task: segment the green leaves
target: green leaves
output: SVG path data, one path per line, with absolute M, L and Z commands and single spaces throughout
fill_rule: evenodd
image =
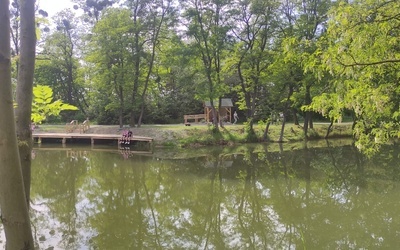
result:
M 32 117 L 32 121 L 38 124 L 42 123 L 48 116 L 58 116 L 61 111 L 70 110 L 78 110 L 78 108 L 72 105 L 64 103 L 60 100 L 53 101 L 53 90 L 48 86 L 38 85 L 33 88 L 33 92 Z
M 348 75 L 353 75 L 360 72 L 359 69 L 365 69 L 361 66 L 375 66 L 366 70 L 379 70 L 384 64 L 392 62 L 400 62 L 398 45 L 399 41 L 399 35 L 398 28 L 400 21 L 397 17 L 399 13 L 400 5 L 399 1 L 390 1 L 386 3 L 375 0 L 369 0 L 367 1 L 354 1 L 354 3 L 346 3 L 342 2 L 338 7 L 332 9 L 331 13 L 332 17 L 329 23 L 328 33 L 328 37 L 331 43 L 327 55 L 333 56 L 336 60 L 330 62 L 336 65 L 336 73 L 341 72 Z M 353 66 L 358 68 L 355 72 Z
M 398 111 L 400 103 L 398 89 L 399 89 L 398 74 L 400 63 L 400 51 L 398 46 L 400 39 L 398 28 L 400 24 L 399 15 L 400 5 L 399 1 L 387 1 L 367 0 L 365 1 L 354 1 L 350 3 L 342 2 L 330 11 L 331 17 L 326 37 L 319 42 L 321 66 L 318 71 L 328 71 L 335 79 L 333 83 L 335 94 L 342 97 L 343 103 L 341 107 L 352 111 L 355 117 L 354 134 L 357 139 L 356 144 L 361 151 L 367 154 L 376 153 L 380 146 L 385 143 L 392 137 L 398 137 L 399 121 Z M 321 95 L 312 105 L 314 110 L 322 111 L 322 106 L 334 110 L 332 103 L 327 96 Z
M 39 86 L 34 87 L 33 91 L 34 97 L 34 103 L 39 104 L 37 105 L 44 104 L 50 104 L 53 98 L 53 92 L 51 88 L 47 86 L 37 85 Z

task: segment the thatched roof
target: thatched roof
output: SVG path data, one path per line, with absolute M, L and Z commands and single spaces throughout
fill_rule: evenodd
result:
M 229 98 L 222 98 L 221 103 L 221 108 L 232 107 L 233 107 L 233 104 L 231 99 Z M 210 108 L 211 106 L 210 101 L 205 101 L 204 104 L 204 106 Z M 214 103 L 215 106 L 219 105 L 218 104 L 218 100 L 215 100 Z

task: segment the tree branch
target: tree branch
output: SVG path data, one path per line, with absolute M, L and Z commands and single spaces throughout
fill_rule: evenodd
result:
M 391 59 L 383 60 L 372 62 L 357 62 L 355 58 L 354 57 L 350 55 L 352 58 L 354 62 L 354 63 L 347 64 L 342 62 L 338 59 L 338 61 L 342 66 L 346 67 L 363 66 L 368 66 L 384 64 L 399 63 L 400 63 L 400 59 Z

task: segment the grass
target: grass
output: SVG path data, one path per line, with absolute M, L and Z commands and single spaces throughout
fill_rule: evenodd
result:
M 63 125 L 50 124 L 46 124 L 44 125 L 40 125 L 38 126 L 42 132 L 65 132 L 65 127 L 67 126 Z
M 258 141 L 262 141 L 263 135 L 265 130 L 265 126 L 255 125 L 254 128 L 254 136 L 249 136 L 246 132 L 246 127 L 243 125 L 229 125 L 219 129 L 219 133 L 213 133 L 209 127 L 205 126 L 195 126 L 187 127 L 181 126 L 177 128 L 173 128 L 177 131 L 180 131 L 179 142 L 182 146 L 199 145 L 220 145 L 251 142 Z M 298 142 L 305 141 L 305 136 L 302 127 L 292 124 L 286 124 L 283 138 L 283 142 Z M 328 138 L 351 138 L 352 135 L 351 124 L 336 124 L 332 129 Z M 325 123 L 321 123 L 319 124 L 315 124 L 313 129 L 308 129 L 308 140 L 313 140 L 324 139 L 329 125 Z M 269 126 L 268 141 L 271 142 L 278 142 L 280 137 L 281 125 L 278 124 Z M 249 137 L 255 137 L 251 141 Z
M 191 126 L 185 126 L 182 124 L 156 125 L 157 124 L 148 125 L 143 125 L 139 128 L 133 128 L 137 131 L 136 133 L 154 138 L 156 144 L 168 147 L 187 147 L 203 145 L 229 145 L 249 142 L 262 141 L 263 135 L 265 130 L 265 126 L 259 125 L 254 125 L 254 136 L 247 133 L 245 125 L 241 124 L 233 125 L 229 124 L 220 129 L 216 132 L 212 127 L 205 124 L 194 124 L 193 122 Z M 283 142 L 300 142 L 305 141 L 305 136 L 302 127 L 290 123 L 286 123 L 284 133 Z M 352 134 L 351 123 L 344 123 L 340 124 L 334 124 L 328 138 L 351 138 Z M 324 139 L 329 125 L 328 123 L 315 123 L 314 128 L 308 130 L 308 140 L 313 140 Z M 267 137 L 269 142 L 275 142 L 279 141 L 281 129 L 281 124 L 274 124 L 269 126 L 269 132 Z M 40 130 L 44 132 L 65 132 L 65 125 L 55 125 L 40 125 Z M 96 127 L 103 128 L 110 127 L 110 133 L 116 133 L 118 125 L 111 125 L 103 126 L 95 125 L 92 130 L 95 131 Z

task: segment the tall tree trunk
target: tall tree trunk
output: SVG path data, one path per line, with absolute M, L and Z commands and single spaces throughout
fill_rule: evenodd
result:
M 297 112 L 294 108 L 290 109 L 292 110 L 293 120 L 293 121 L 295 125 L 299 125 L 299 121 L 297 116 Z
M 122 128 L 123 128 L 124 118 L 123 120 L 124 116 L 125 107 L 124 104 L 124 95 L 122 86 L 118 84 L 118 86 L 116 88 L 117 94 L 118 92 L 119 100 L 119 105 L 120 105 L 118 113 L 119 115 L 119 127 Z M 114 83 L 117 84 L 118 78 L 116 74 L 114 77 Z
M 214 127 L 216 130 L 217 132 L 219 129 L 219 122 L 218 124 L 219 117 L 219 113 L 215 107 L 214 103 L 212 99 L 210 99 L 211 110 L 212 116 L 212 123 Z
M 35 0 L 20 0 L 21 14 L 21 30 L 20 35 L 21 39 L 20 44 L 20 61 L 18 73 L 18 80 L 16 94 L 17 109 L 16 110 L 16 126 L 18 141 L 20 158 L 27 204 L 29 209 L 30 193 L 31 171 L 32 132 L 31 127 L 32 97 L 33 99 L 33 81 L 35 62 L 36 37 L 35 14 Z
M 284 131 L 285 127 L 286 119 L 286 110 L 284 113 L 282 122 L 280 135 L 278 143 L 279 142 L 283 142 Z
M 271 123 L 272 122 L 268 121 L 265 128 L 263 136 L 263 141 L 267 141 L 268 137 L 269 129 Z
M 133 51 L 133 62 L 134 66 L 133 71 L 133 88 L 131 94 L 131 103 L 130 122 L 130 126 L 133 127 L 135 126 L 135 113 L 137 110 L 137 100 L 139 87 L 140 69 L 141 61 L 141 57 L 140 55 L 142 51 L 139 40 L 140 36 L 140 31 L 136 30 L 134 34 L 134 41 L 132 49 Z M 134 12 L 133 21 L 136 28 L 138 24 L 137 15 L 137 11 L 139 10 L 135 10 Z M 140 127 L 139 125 L 138 123 L 138 127 Z
M 325 139 L 327 139 L 332 129 L 333 124 L 334 120 L 332 119 L 330 124 L 327 130 L 327 132 L 325 136 Z
M 219 118 L 219 124 L 221 128 L 225 128 L 224 127 L 223 123 L 224 117 L 220 117 L 220 113 L 218 116 Z M 218 110 L 220 110 L 222 105 L 222 99 L 220 96 L 218 106 Z
M 305 137 L 308 138 L 308 128 L 313 128 L 312 117 L 312 115 L 310 111 L 306 111 L 305 114 L 304 125 L 303 129 Z M 311 104 L 311 95 L 310 90 L 311 86 L 309 85 L 306 86 L 305 101 L 305 105 L 307 105 Z
M 0 122 L 0 200 L 1 220 L 4 228 L 6 239 L 6 245 L 5 249 L 34 249 L 34 245 L 30 223 L 27 203 L 25 199 L 25 194 L 17 143 L 15 124 L 14 120 L 13 103 L 11 83 L 11 66 L 10 43 L 10 35 L 9 30 L 10 26 L 9 7 L 9 0 L 0 0 L 0 34 L 2 34 L 2 39 L 0 39 L 0 111 L 2 115 Z M 22 1 L 23 5 L 27 2 Z
M 307 110 L 304 114 L 303 132 L 304 132 L 305 137 L 308 138 L 308 130 L 309 118 L 309 114 L 308 116 L 309 112 Z
M 150 81 L 150 78 L 152 73 L 156 55 L 156 47 L 159 41 L 159 36 L 164 20 L 168 8 L 166 9 L 162 8 L 161 11 L 161 15 L 158 23 L 156 23 L 156 18 L 153 19 L 154 23 L 153 34 L 151 41 L 152 51 L 148 69 L 144 88 L 141 97 L 141 107 L 140 114 L 138 122 L 138 127 L 140 127 L 142 123 L 142 119 L 144 115 L 145 105 L 145 99 Z
M 284 109 L 283 114 L 282 124 L 281 129 L 279 140 L 279 142 L 283 142 L 284 131 L 285 127 L 286 119 L 287 112 L 290 106 L 290 99 L 293 94 L 294 91 L 292 86 L 289 83 L 289 90 L 288 95 L 286 100 Z

